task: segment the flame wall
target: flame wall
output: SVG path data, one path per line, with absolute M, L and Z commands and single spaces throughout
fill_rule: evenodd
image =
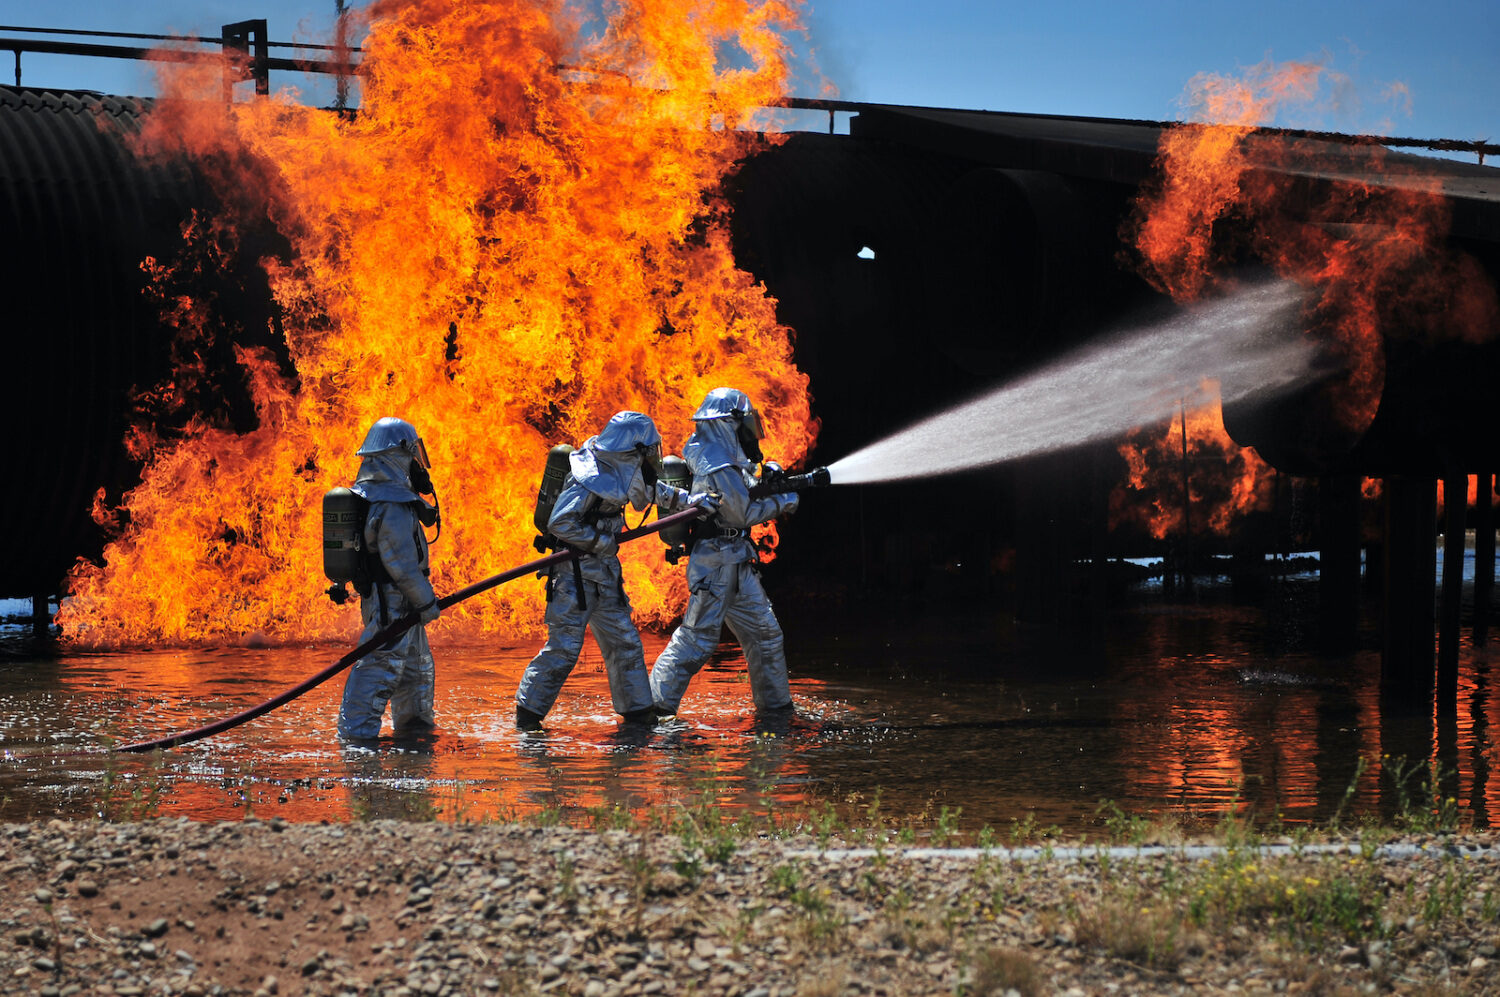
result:
M 214 179 L 224 211 L 187 225 L 188 252 L 155 268 L 162 296 L 176 301 L 182 363 L 172 381 L 148 393 L 134 445 L 149 463 L 101 567 L 79 565 L 60 621 L 71 638 L 86 643 L 225 640 L 260 634 L 277 641 L 348 635 L 354 619 L 322 596 L 319 501 L 327 488 L 353 480 L 357 444 L 374 418 L 395 413 L 416 423 L 430 450 L 444 513 L 443 536 L 433 552 L 434 582 L 441 593 L 529 559 L 535 486 L 549 445 L 581 442 L 621 408 L 653 414 L 670 451 L 680 448 L 701 395 L 722 383 L 744 388 L 768 415 L 767 452 L 796 465 L 815 436 L 807 379 L 792 363 L 790 331 L 776 322 L 773 300 L 732 262 L 717 191 L 733 164 L 756 145 L 756 109 L 782 94 L 795 11 L 789 4 L 708 1 L 620 3 L 608 23 L 584 22 L 561 3 L 378 3 L 370 7 L 360 114 L 347 117 L 298 106 L 291 97 L 217 104 L 218 70 L 167 78 L 170 93 L 145 120 L 141 150 L 193 157 Z M 226 332 L 211 302 L 192 300 L 190 269 L 246 249 L 237 233 L 268 217 L 291 250 L 262 260 L 280 310 L 287 356 L 247 347 L 235 351 L 259 424 L 246 434 L 199 413 L 178 433 L 159 429 L 199 372 L 190 359 Z M 449 611 L 438 631 L 521 635 L 540 627 L 540 586 L 518 582 Z M 643 619 L 668 619 L 682 605 L 681 571 L 662 565 L 659 546 L 643 541 L 624 552 L 632 600 Z

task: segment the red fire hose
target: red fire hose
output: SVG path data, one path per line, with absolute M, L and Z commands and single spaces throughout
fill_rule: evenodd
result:
M 365 655 L 397 638 L 419 622 L 416 614 L 408 614 L 372 636 L 325 669 L 259 705 L 202 727 L 156 739 L 124 745 L 114 749 L 123 752 L 146 752 L 158 749 L 166 749 L 208 737 L 237 726 L 271 711 L 301 696 L 351 665 Z M 578 557 L 578 552 L 563 550 L 515 567 L 475 583 L 439 599 L 438 608 L 445 609 L 508 581 Z M 659 531 L 667 527 L 699 517 L 703 510 L 693 507 L 617 535 L 617 541 L 622 544 Z

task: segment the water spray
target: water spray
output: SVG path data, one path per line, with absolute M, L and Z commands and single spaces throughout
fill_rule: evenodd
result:
M 1295 389 L 1327 375 L 1315 344 L 1301 334 L 1307 291 L 1286 280 L 1247 286 L 1218 300 L 1186 308 L 1168 320 L 1080 350 L 1037 373 L 920 422 L 837 461 L 824 468 L 831 483 L 849 484 L 900 480 L 984 467 L 1108 439 L 1169 418 L 1180 406 L 1207 403 L 1217 395 L 1222 404 L 1269 397 Z

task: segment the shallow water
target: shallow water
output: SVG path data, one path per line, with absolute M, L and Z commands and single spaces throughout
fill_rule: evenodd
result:
M 1294 822 L 1397 812 L 1429 779 L 1423 764 L 1439 761 L 1443 790 L 1476 825 L 1489 826 L 1500 802 L 1489 730 L 1500 705 L 1485 649 L 1464 644 L 1457 715 L 1443 718 L 1381 702 L 1374 652 L 1330 660 L 1307 654 L 1314 576 L 1276 579 L 1250 599 L 1236 599 L 1226 579 L 1200 579 L 1193 598 L 1172 600 L 1151 584 L 1133 591 L 1130 608 L 1070 627 L 1029 629 L 977 613 L 827 614 L 805 619 L 784 608 L 798 714 L 789 724 L 756 723 L 742 661 L 731 645 L 694 680 L 679 718 L 650 729 L 622 727 L 611 710 L 601 660 L 591 642 L 542 734 L 515 732 L 511 696 L 535 645 L 437 647 L 439 730 L 432 744 L 340 751 L 333 738 L 342 674 L 276 712 L 206 740 L 153 756 L 110 754 L 105 748 L 191 728 L 254 705 L 337 660 L 344 647 L 146 651 L 28 656 L 0 658 L 0 820 L 150 815 L 342 821 L 367 817 L 479 820 L 556 812 L 570 821 L 606 820 L 611 813 L 711 798 L 737 812 L 793 821 L 832 806 L 849 821 L 869 822 L 876 802 L 883 817 L 931 823 L 946 806 L 965 830 L 1027 822 L 1074 831 L 1097 829 L 1112 811 L 1212 823 L 1232 808 Z M 647 634 L 649 661 L 664 641 Z

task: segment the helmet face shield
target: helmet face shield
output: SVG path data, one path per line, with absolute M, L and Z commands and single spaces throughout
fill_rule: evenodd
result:
M 424 468 L 431 469 L 432 465 L 426 448 L 424 442 L 421 437 L 417 437 L 413 444 L 407 444 L 414 451 L 413 456 L 420 464 Z
M 753 408 L 748 408 L 741 417 L 741 423 L 753 436 L 757 441 L 765 439 L 765 434 L 763 424 L 759 413 Z
M 758 464 L 763 460 L 763 455 L 760 445 L 762 434 L 758 415 L 752 410 L 739 420 L 735 430 L 737 440 L 746 457 Z
M 641 475 L 648 488 L 654 489 L 662 471 L 662 463 L 661 446 L 659 440 L 653 444 L 636 443 L 636 451 L 641 455 L 640 468 Z
M 653 473 L 659 477 L 662 466 L 662 453 L 659 439 L 656 443 L 648 445 L 639 443 L 636 448 L 642 452 L 642 460 L 643 466 L 650 467 Z

